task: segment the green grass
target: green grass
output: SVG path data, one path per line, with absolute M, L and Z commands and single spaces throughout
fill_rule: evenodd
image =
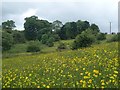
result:
M 13 56 L 17 54 L 18 55 L 19 54 L 26 53 L 27 46 L 29 45 L 29 42 L 28 42 L 21 44 L 17 44 L 13 45 L 9 51 L 3 53 L 3 56 L 6 57 Z M 57 47 L 59 44 L 59 42 L 62 42 L 66 44 L 69 49 L 70 45 L 73 41 L 74 40 L 60 40 L 62 41 L 55 42 L 53 47 L 48 47 L 47 45 L 41 44 L 40 45 L 41 49 L 41 53 L 45 53 L 56 52 Z
M 8 58 L 4 58 L 2 61 L 2 75 L 3 73 L 2 82 L 2 87 L 5 88 L 54 88 L 66 88 L 70 87 L 77 88 L 96 88 L 94 87 L 101 88 L 117 88 L 118 86 L 118 65 L 119 67 L 118 60 L 118 43 L 114 42 L 115 43 L 108 43 L 104 44 L 94 45 L 92 47 L 84 48 L 75 51 L 69 50 L 61 52 L 56 52 L 44 54 L 38 54 L 26 56 L 20 56 Z

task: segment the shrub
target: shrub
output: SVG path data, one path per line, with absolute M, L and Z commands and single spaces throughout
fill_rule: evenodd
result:
M 91 45 L 94 41 L 93 38 L 90 37 L 83 34 L 79 34 L 75 39 L 75 40 L 72 45 L 72 49 L 75 50 L 73 49 L 77 49 L 81 47 L 87 47 Z
M 98 33 L 97 38 L 97 40 L 105 40 L 106 39 L 106 35 L 103 33 Z
M 48 39 L 49 38 L 47 34 L 43 34 L 41 38 L 41 42 L 44 44 L 46 44 L 46 43 Z
M 54 39 L 54 41 L 59 41 L 60 39 L 59 35 L 58 34 L 54 34 L 56 35 L 53 35 Z
M 54 39 L 55 38 L 51 37 L 47 40 L 46 45 L 50 47 L 54 46 L 54 42 L 53 44 L 54 40 Z
M 120 32 L 117 33 L 118 39 L 119 43 L 120 41 Z
M 27 52 L 36 52 L 40 51 L 40 48 L 39 47 L 34 45 L 30 45 L 29 47 L 28 45 Z
M 13 35 L 14 44 L 21 43 L 25 43 L 26 40 L 25 39 L 24 33 L 21 31 L 22 32 L 16 31 L 15 32 L 14 30 Z
M 108 37 L 107 42 L 114 42 L 118 41 L 118 35 L 115 34 L 113 35 L 109 38 Z
M 59 43 L 59 44 L 57 48 L 58 51 L 61 51 L 62 49 L 66 49 L 66 45 L 64 43 L 60 42 Z
M 2 34 L 2 50 L 5 51 L 10 50 L 11 46 L 12 48 L 13 43 L 13 39 L 12 35 L 8 33 L 3 31 Z
M 40 46 L 39 47 L 40 43 L 36 41 L 32 41 L 30 42 L 29 43 L 29 44 L 27 48 L 27 52 L 37 52 L 41 51 Z

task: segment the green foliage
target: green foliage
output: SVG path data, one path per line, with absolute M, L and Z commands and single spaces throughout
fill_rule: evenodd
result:
M 42 49 L 40 49 L 40 45 L 39 41 L 33 41 L 29 42 L 29 44 L 27 48 L 27 52 L 38 52 Z
M 14 31 L 13 34 L 13 38 L 14 44 L 21 43 L 25 43 L 26 40 L 25 39 L 24 33 L 21 31 Z
M 93 41 L 94 43 L 96 40 L 96 38 L 98 33 L 95 33 L 94 30 L 93 30 L 90 28 L 87 29 L 80 34 L 82 34 L 86 36 L 91 38 Z
M 46 44 L 47 41 L 49 37 L 47 34 L 43 34 L 41 38 L 41 42 L 44 44 Z
M 13 44 L 13 39 L 12 35 L 4 31 L 2 33 L 2 50 L 5 51 L 9 50 Z
M 77 31 L 77 26 L 75 22 L 69 22 L 71 23 L 66 23 L 66 27 L 65 25 L 67 39 L 74 39 L 76 36 L 78 32 Z
M 118 39 L 119 43 L 120 41 L 120 32 L 117 33 Z
M 54 33 L 58 34 L 60 32 L 61 28 L 63 25 L 61 21 L 57 20 L 53 22 L 52 25 L 52 29 Z
M 118 35 L 117 34 L 113 34 L 113 35 L 110 36 L 112 37 L 107 38 L 107 42 L 114 42 L 118 41 Z
M 87 35 L 83 33 L 84 34 L 80 34 L 76 37 L 74 42 L 73 43 L 72 47 L 73 51 L 75 49 L 77 49 L 81 47 L 87 47 L 91 45 L 94 41 L 95 40 L 91 37 L 89 36 L 85 36 Z
M 49 33 L 51 31 L 50 26 L 51 28 L 51 25 L 48 21 L 44 20 L 39 20 L 37 16 L 30 16 L 32 17 L 25 18 L 26 23 L 25 21 L 24 25 L 25 31 L 25 35 L 28 40 L 34 40 L 39 39 L 40 40 L 42 35 L 47 33 L 49 29 Z
M 68 22 L 64 25 L 63 26 L 61 29 L 61 32 L 59 34 L 60 38 L 63 39 L 74 39 L 76 36 L 78 32 L 77 31 L 77 24 L 74 22 Z
M 96 33 L 100 32 L 99 28 L 96 24 L 92 24 L 90 27 L 94 32 L 94 34 L 98 34 Z
M 98 33 L 97 38 L 97 40 L 105 40 L 106 38 L 106 34 L 102 33 Z
M 47 40 L 46 45 L 48 45 L 50 47 L 54 46 L 54 42 L 53 44 L 54 40 L 54 39 L 55 38 L 51 37 Z
M 57 34 L 55 34 L 53 35 L 54 41 L 59 41 L 60 39 L 59 35 Z
M 60 51 L 64 49 L 66 49 L 66 45 L 64 43 L 60 42 L 59 43 L 59 44 L 57 48 L 58 51 Z
M 38 31 L 37 39 L 40 41 L 41 41 L 42 35 L 47 34 L 49 34 L 50 33 L 51 35 L 51 28 L 44 28 Z
M 60 39 L 65 40 L 67 39 L 65 27 L 65 25 L 63 25 L 60 32 L 59 33 Z
M 77 29 L 79 33 L 79 34 L 83 31 L 85 31 L 88 27 L 89 29 L 90 25 L 88 21 L 83 21 L 79 20 L 75 23 L 77 23 Z
M 25 18 L 24 29 L 25 27 L 25 36 L 27 40 L 36 40 L 37 36 L 37 32 L 38 28 L 37 27 L 37 23 L 38 17 L 36 16 L 32 16 L 28 18 Z
M 7 29 L 11 30 L 16 27 L 15 24 L 16 23 L 12 20 L 8 20 L 4 22 L 2 22 L 2 29 Z

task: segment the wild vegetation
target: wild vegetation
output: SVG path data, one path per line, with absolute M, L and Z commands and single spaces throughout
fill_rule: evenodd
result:
M 80 49 L 74 51 L 70 50 L 68 51 L 58 52 L 43 54 L 39 54 L 27 56 L 22 56 L 7 58 L 3 59 L 3 71 L 2 69 L 3 79 L 2 77 L 3 82 L 2 84 L 3 88 L 52 88 L 66 88 L 70 87 L 77 88 L 118 88 L 118 65 L 119 67 L 118 60 L 118 43 L 113 42 L 115 43 L 110 43 L 104 44 L 94 45 L 91 47 Z
M 2 79 L 2 87 L 5 88 L 66 88 L 70 87 L 79 88 L 118 88 L 119 81 L 118 74 L 119 67 L 118 58 L 118 47 L 119 33 L 115 33 L 109 34 L 101 32 L 97 24 L 91 24 L 87 21 L 79 20 L 75 22 L 67 22 L 63 25 L 61 21 L 57 20 L 53 22 L 49 22 L 46 20 L 40 20 L 37 16 L 25 17 L 24 30 L 20 31 L 18 30 L 14 30 L 15 26 L 15 22 L 12 20 L 8 20 L 2 23 L 2 30 L 0 30 L 2 34 L 2 50 L 3 54 L 2 65 L 2 78 L 0 78 L 0 82 Z

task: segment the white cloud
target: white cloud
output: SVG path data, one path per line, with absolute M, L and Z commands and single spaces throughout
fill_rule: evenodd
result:
M 24 17 L 29 17 L 35 15 L 36 15 L 37 11 L 37 9 L 29 9 L 29 10 L 22 14 L 22 17 L 26 18 Z

